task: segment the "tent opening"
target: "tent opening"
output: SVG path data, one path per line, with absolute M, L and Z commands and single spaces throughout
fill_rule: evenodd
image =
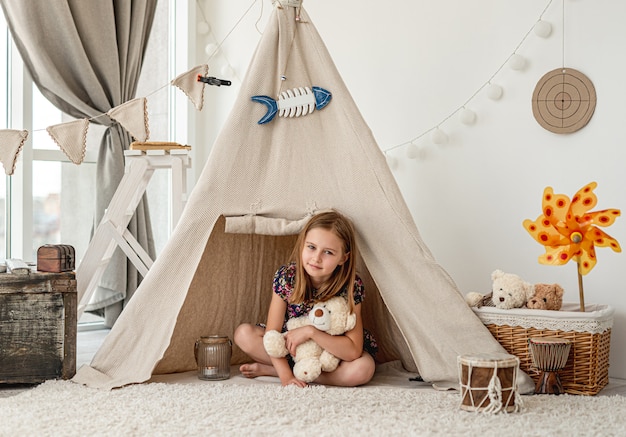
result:
M 277 269 L 287 263 L 298 234 L 284 235 L 265 235 L 250 233 L 230 233 L 225 231 L 226 219 L 222 214 L 218 219 L 208 240 L 188 291 L 186 299 L 177 317 L 176 326 L 168 347 L 153 373 L 159 374 L 189 371 L 196 368 L 193 352 L 194 343 L 201 335 L 226 335 L 232 339 L 235 328 L 243 322 L 256 323 L 265 322 L 271 298 L 273 276 Z M 365 285 L 366 297 L 363 307 L 364 326 L 373 333 L 379 343 L 378 362 L 392 361 L 411 354 L 400 352 L 406 349 L 406 344 L 396 324 L 383 301 L 378 289 L 361 257 L 358 263 L 358 271 Z M 242 364 L 251 360 L 234 344 L 231 364 Z M 414 362 L 401 363 L 409 370 L 417 371 Z M 177 293 L 182 291 L 172 290 Z

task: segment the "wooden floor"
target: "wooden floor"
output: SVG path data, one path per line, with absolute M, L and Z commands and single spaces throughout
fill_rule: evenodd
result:
M 107 329 L 100 329 L 96 330 L 90 330 L 77 333 L 77 369 L 86 364 L 89 364 L 110 330 Z
M 77 337 L 77 369 L 85 364 L 89 364 L 110 330 L 104 329 L 94 329 L 92 330 L 83 330 L 78 332 Z M 609 383 L 597 396 L 615 395 L 626 396 L 626 380 L 611 378 Z M 12 396 L 29 389 L 34 385 L 20 384 L 0 384 L 0 398 Z

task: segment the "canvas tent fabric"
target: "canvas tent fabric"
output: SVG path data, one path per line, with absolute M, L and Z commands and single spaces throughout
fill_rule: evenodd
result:
M 202 335 L 232 335 L 236 326 L 244 322 L 264 322 L 271 297 L 271 283 L 275 270 L 287 261 L 298 231 L 312 213 L 331 207 L 353 219 L 361 252 L 359 272 L 365 282 L 364 325 L 376 335 L 380 348 L 379 361 L 400 360 L 407 370 L 419 373 L 426 381 L 458 385 L 457 355 L 505 352 L 467 305 L 449 274 L 437 263 L 422 240 L 385 159 L 347 89 L 310 17 L 301 9 L 298 23 L 294 7 L 275 8 L 250 64 L 238 96 L 172 236 L 90 364 L 79 369 L 73 380 L 93 387 L 110 388 L 148 380 L 154 374 L 194 370 L 193 342 Z M 296 118 L 277 117 L 265 125 L 256 124 L 266 112 L 266 107 L 250 99 L 256 95 L 278 96 L 280 91 L 303 86 L 320 86 L 332 93 L 332 100 L 324 109 Z M 245 362 L 249 359 L 234 346 L 232 364 Z

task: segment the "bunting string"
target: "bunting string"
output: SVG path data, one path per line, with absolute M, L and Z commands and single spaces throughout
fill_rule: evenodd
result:
M 205 50 L 208 56 L 207 62 L 194 67 L 143 97 L 133 99 L 111 109 L 105 114 L 48 127 L 46 131 L 71 162 L 81 164 L 85 156 L 87 132 L 90 122 L 106 114 L 127 130 L 136 141 L 145 142 L 149 139 L 148 98 L 168 86 L 175 86 L 186 95 L 194 107 L 199 111 L 203 110 L 206 83 L 198 81 L 198 75 L 207 76 L 209 71 L 209 63 L 217 54 L 227 39 L 259 0 L 253 0 L 241 16 L 218 44 L 209 43 Z M 388 152 L 408 145 L 407 156 L 412 159 L 420 155 L 416 143 L 430 132 L 432 141 L 436 144 L 444 144 L 448 139 L 441 126 L 454 116 L 460 114 L 461 121 L 468 125 L 475 121 L 476 115 L 466 107 L 483 91 L 487 90 L 489 99 L 498 100 L 502 94 L 502 88 L 493 81 L 506 65 L 519 70 L 523 69 L 525 61 L 517 52 L 533 31 L 540 37 L 548 37 L 552 27 L 542 18 L 554 0 L 549 0 L 538 19 L 507 58 L 486 81 L 457 108 L 435 125 L 405 142 L 391 146 L 383 151 L 389 161 L 393 159 Z M 28 136 L 28 131 L 23 130 L 3 129 L 0 133 L 0 159 L 8 176 L 13 174 L 18 156 Z M 198 32 L 213 34 L 201 4 L 196 0 L 196 5 L 204 21 L 198 24 Z M 237 76 L 225 54 L 227 73 Z M 281 7 L 281 1 L 274 2 L 274 7 Z M 260 18 L 254 23 L 257 31 Z M 261 0 L 261 14 L 263 12 Z
M 102 114 L 93 117 L 76 120 L 47 127 L 46 131 L 55 143 L 71 162 L 78 165 L 83 162 L 86 151 L 86 140 L 90 122 L 106 115 L 119 124 L 128 131 L 135 141 L 144 142 L 149 139 L 148 98 L 160 91 L 170 86 L 175 86 L 186 95 L 195 108 L 200 112 L 204 107 L 204 90 L 206 83 L 198 81 L 198 75 L 207 76 L 209 68 L 208 63 L 218 52 L 223 44 L 259 0 L 253 0 L 250 5 L 232 28 L 209 55 L 207 63 L 198 65 L 179 75 L 168 83 L 161 86 L 149 93 L 144 97 L 136 98 L 123 103 Z M 0 129 L 0 159 L 7 175 L 13 175 L 18 157 L 28 137 L 28 130 Z M 208 22 L 201 5 L 197 4 L 199 10 L 208 27 Z M 228 62 L 229 73 L 237 76 Z

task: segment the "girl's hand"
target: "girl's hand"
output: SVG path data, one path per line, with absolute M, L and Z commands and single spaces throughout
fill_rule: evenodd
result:
M 313 332 L 316 328 L 312 326 L 308 325 L 285 332 L 285 345 L 291 356 L 294 357 L 296 354 L 296 350 L 297 346 L 307 341 L 312 338 Z
M 281 385 L 284 386 L 294 385 L 301 388 L 308 387 L 307 383 L 298 379 L 294 376 L 292 374 L 292 377 L 284 380 L 281 379 Z
M 282 386 L 295 385 L 299 387 L 306 387 L 307 383 L 296 378 L 293 373 L 286 358 L 276 358 L 272 357 L 271 359 L 273 365 L 276 370 Z

